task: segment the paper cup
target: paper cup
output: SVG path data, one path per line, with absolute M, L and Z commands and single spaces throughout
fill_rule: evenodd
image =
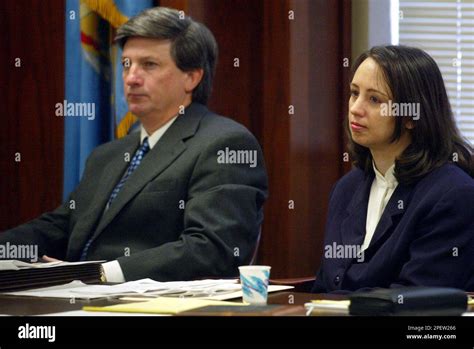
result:
M 243 296 L 243 302 L 256 305 L 263 305 L 267 304 L 268 288 L 270 272 L 271 266 L 258 266 L 252 265 L 250 266 L 241 266 L 239 267 Z

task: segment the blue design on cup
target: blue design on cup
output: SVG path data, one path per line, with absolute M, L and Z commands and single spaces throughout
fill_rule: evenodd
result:
M 266 300 L 268 285 L 269 271 L 262 271 L 263 277 L 259 277 L 255 276 L 246 277 L 241 275 L 242 291 L 245 297 L 256 300 L 260 302 L 264 302 Z

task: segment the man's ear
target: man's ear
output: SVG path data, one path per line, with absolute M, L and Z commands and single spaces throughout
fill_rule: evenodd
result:
M 202 68 L 198 69 L 197 69 L 186 72 L 185 90 L 187 93 L 191 93 L 201 81 L 203 77 L 204 72 Z

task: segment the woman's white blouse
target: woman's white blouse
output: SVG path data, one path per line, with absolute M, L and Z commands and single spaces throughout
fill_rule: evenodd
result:
M 376 168 L 373 162 L 373 168 L 375 173 L 375 177 L 372 184 L 368 204 L 366 226 L 366 235 L 361 250 L 364 251 L 369 246 L 375 231 L 377 225 L 381 217 L 386 206 L 397 186 L 398 182 L 395 177 L 394 173 L 395 163 L 386 171 L 385 176 L 380 173 Z

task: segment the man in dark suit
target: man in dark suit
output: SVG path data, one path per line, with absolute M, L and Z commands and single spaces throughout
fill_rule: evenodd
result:
M 0 235 L 0 243 L 21 244 L 37 244 L 40 254 L 70 261 L 85 260 L 108 260 L 103 265 L 107 281 L 128 281 L 147 277 L 162 281 L 191 279 L 210 276 L 223 277 L 237 275 L 237 267 L 250 262 L 255 249 L 263 216 L 262 207 L 267 195 L 267 181 L 262 152 L 257 141 L 247 129 L 232 120 L 214 114 L 205 107 L 211 88 L 217 54 L 217 47 L 214 37 L 206 27 L 187 17 L 183 19 L 177 11 L 165 8 L 152 8 L 131 19 L 118 30 L 117 39 L 123 48 L 124 88 L 130 111 L 138 117 L 141 123 L 141 130 L 118 140 L 99 146 L 89 157 L 81 181 L 68 200 L 56 210 Z

